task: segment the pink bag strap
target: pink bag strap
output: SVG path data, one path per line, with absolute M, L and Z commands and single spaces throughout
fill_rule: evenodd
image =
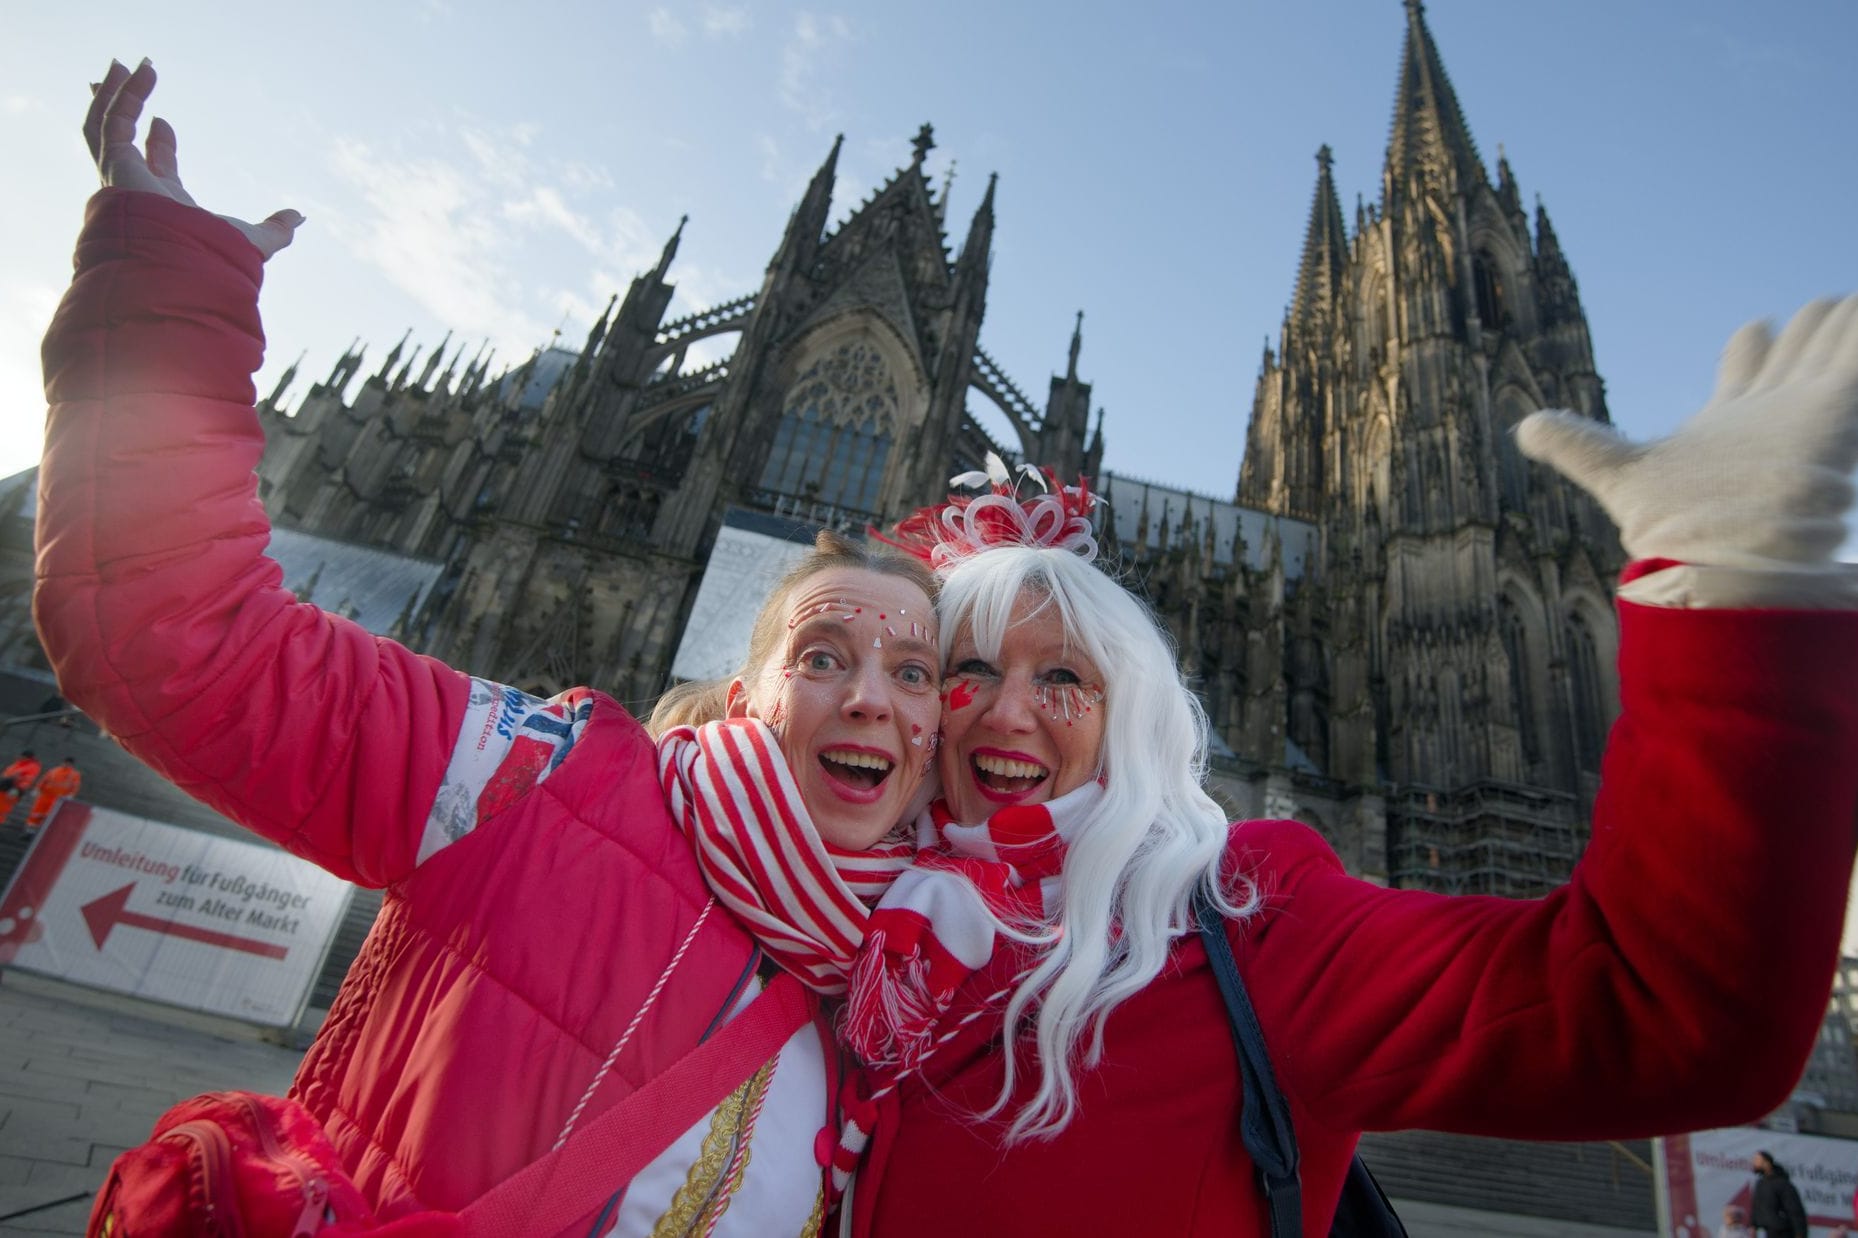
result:
M 587 1217 L 680 1136 L 773 1057 L 810 1016 L 806 990 L 794 977 L 782 971 L 742 1012 L 663 1072 L 571 1135 L 568 1141 L 496 1186 L 459 1214 L 469 1238 L 557 1234 Z

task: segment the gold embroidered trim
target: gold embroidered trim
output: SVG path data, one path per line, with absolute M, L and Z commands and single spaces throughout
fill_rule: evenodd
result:
M 710 1211 L 719 1219 L 740 1183 L 739 1173 L 727 1184 L 722 1179 L 733 1163 L 738 1145 L 752 1136 L 752 1128 L 744 1129 L 744 1117 L 758 1112 L 779 1056 L 764 1065 L 715 1109 L 697 1157 L 686 1178 L 673 1197 L 669 1208 L 652 1229 L 653 1238 L 679 1238 L 707 1231 L 714 1223 Z M 745 1166 L 747 1158 L 745 1150 L 741 1160 Z
M 825 1202 L 825 1191 L 823 1185 L 816 1195 L 815 1206 L 811 1215 L 800 1233 L 799 1238 L 819 1238 L 824 1220 Z

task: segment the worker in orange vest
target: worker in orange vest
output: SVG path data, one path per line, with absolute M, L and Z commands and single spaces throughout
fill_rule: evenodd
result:
M 81 787 L 82 778 L 74 763 L 76 758 L 67 756 L 61 763 L 46 771 L 38 784 L 38 792 L 25 825 L 28 833 L 39 830 L 60 800 L 76 793 Z
M 38 779 L 42 766 L 31 750 L 24 750 L 19 757 L 0 772 L 0 821 L 4 821 L 10 814 L 20 798 Z

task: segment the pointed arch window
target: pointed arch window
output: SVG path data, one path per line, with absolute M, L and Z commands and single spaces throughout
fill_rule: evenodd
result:
M 1480 250 L 1473 254 L 1473 273 L 1478 316 L 1484 329 L 1499 330 L 1508 324 L 1508 313 L 1502 276 L 1489 254 Z
M 1587 620 L 1577 612 L 1569 618 L 1569 661 L 1574 750 L 1577 768 L 1582 772 L 1595 774 L 1599 773 L 1605 738 L 1605 712 L 1602 693 L 1602 678 L 1596 642 Z
M 790 389 L 761 475 L 760 488 L 778 495 L 862 513 L 875 513 L 899 416 L 899 402 L 894 378 L 879 351 L 867 340 L 851 340 L 839 346 L 805 370 Z
M 1498 411 L 1495 418 L 1497 431 L 1495 439 L 1499 494 L 1504 508 L 1525 513 L 1529 510 L 1529 466 L 1516 441 L 1515 427 L 1528 413 L 1528 408 L 1513 393 L 1507 392 L 1499 400 Z
M 1523 759 L 1531 765 L 1540 760 L 1541 752 L 1536 710 L 1537 706 L 1529 647 L 1522 616 L 1514 601 L 1506 596 L 1500 602 L 1500 632 L 1508 667 Z

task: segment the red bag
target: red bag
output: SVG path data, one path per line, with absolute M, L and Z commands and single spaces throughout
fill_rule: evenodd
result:
M 216 1092 L 194 1097 L 170 1109 L 158 1122 L 149 1141 L 118 1156 L 94 1205 L 86 1233 L 94 1238 L 139 1238 L 143 1235 L 204 1235 L 238 1238 L 243 1235 L 289 1238 L 367 1233 L 441 1237 L 459 1232 L 455 1216 L 427 1213 L 384 1227 L 341 1165 L 337 1153 L 313 1115 L 292 1100 L 243 1092 Z

